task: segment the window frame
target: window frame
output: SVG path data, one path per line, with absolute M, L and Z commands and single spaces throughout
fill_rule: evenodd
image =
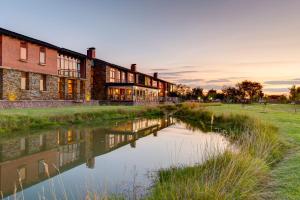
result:
M 21 90 L 29 90 L 30 86 L 29 88 L 29 72 L 21 72 Z M 24 88 L 22 83 L 22 81 L 23 83 L 23 79 L 25 79 L 24 86 Z
M 47 55 L 46 51 L 46 47 L 40 47 L 39 50 L 39 64 L 42 65 L 46 65 L 46 59 L 47 61 L 46 57 Z M 44 53 L 44 60 L 45 61 L 41 62 L 41 54 Z
M 24 41 L 21 41 L 20 44 L 20 60 L 23 61 L 27 62 L 28 60 L 28 43 Z M 25 53 L 26 58 L 24 58 L 26 59 L 22 58 L 22 51 L 23 47 L 26 51 L 26 55 Z

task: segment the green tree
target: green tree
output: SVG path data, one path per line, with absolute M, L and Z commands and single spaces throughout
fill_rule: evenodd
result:
M 256 101 L 263 96 L 263 91 L 262 93 L 263 86 L 258 82 L 254 82 L 246 80 L 240 83 L 236 83 L 238 84 L 236 86 L 239 91 L 240 95 L 240 97 L 242 100 L 249 99 L 252 103 L 255 99 Z

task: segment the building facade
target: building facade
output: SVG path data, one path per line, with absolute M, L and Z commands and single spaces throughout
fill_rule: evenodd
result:
M 95 58 L 94 63 L 92 70 L 92 99 L 103 100 L 109 102 L 121 103 L 134 104 L 147 104 L 158 103 L 166 100 L 168 93 L 173 91 L 174 84 L 164 81 L 158 78 L 156 73 L 152 76 L 139 72 L 137 70 L 136 64 L 132 64 L 130 69 L 103 61 Z
M 89 48 L 86 55 L 63 48 L 29 37 L 7 30 L 0 28 L 0 100 L 5 101 L 58 101 L 87 102 L 91 100 L 134 104 L 157 103 L 166 100 L 168 93 L 172 91 L 174 85 L 158 78 L 156 73 L 152 76 L 137 71 L 134 63 L 130 69 L 103 61 L 96 58 L 96 48 Z

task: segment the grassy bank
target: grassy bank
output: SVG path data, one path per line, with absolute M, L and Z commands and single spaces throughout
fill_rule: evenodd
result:
M 274 198 L 273 194 L 270 190 L 270 186 L 271 170 L 282 158 L 285 148 L 284 143 L 278 133 L 278 129 L 272 125 L 254 117 L 239 113 L 223 112 L 215 113 L 211 110 L 216 110 L 224 105 L 215 106 L 210 110 L 204 107 L 193 104 L 184 104 L 174 115 L 194 126 L 203 129 L 213 123 L 213 125 L 223 129 L 232 142 L 238 146 L 238 151 L 229 151 L 222 155 L 217 156 L 207 161 L 203 165 L 180 168 L 176 168 L 160 171 L 158 180 L 154 186 L 152 192 L 147 198 L 150 199 L 259 199 Z
M 85 123 L 93 121 L 100 121 L 112 119 L 125 119 L 138 117 L 157 116 L 162 115 L 163 111 L 158 107 L 150 106 L 144 107 L 146 106 L 72 106 L 74 107 L 52 108 L 22 109 L 18 109 L 0 110 L 0 134 L 10 134 L 8 133 L 23 130 L 21 131 L 32 129 L 41 129 L 48 128 L 56 126 Z
M 278 131 L 280 136 L 283 140 L 287 140 L 291 146 L 288 152 L 285 156 L 283 160 L 274 167 L 273 167 L 271 172 L 273 180 L 272 184 L 274 188 L 272 191 L 276 197 L 275 199 L 289 199 L 293 200 L 295 199 L 299 199 L 300 195 L 300 126 L 300 105 L 297 105 L 297 110 L 296 114 L 294 105 L 282 104 L 270 104 L 265 107 L 262 105 L 256 104 L 243 106 L 239 105 L 223 105 L 215 107 L 209 106 L 207 109 L 218 114 L 231 113 L 235 114 L 238 113 L 246 115 L 257 118 L 261 120 L 269 122 L 273 124 L 278 127 Z

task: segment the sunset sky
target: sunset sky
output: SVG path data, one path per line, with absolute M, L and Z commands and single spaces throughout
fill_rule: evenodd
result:
M 146 73 L 159 72 L 159 77 L 178 83 L 202 87 L 206 89 L 219 89 L 224 85 L 232 85 L 239 81 L 246 79 L 262 82 L 267 93 L 287 92 L 289 87 L 293 84 L 300 84 L 300 1 L 296 0 L 158 0 L 53 0 L 49 1 L 43 0 L 1 0 L 0 27 L 4 28 L 80 52 L 85 53 L 87 48 L 93 46 L 97 48 L 97 57 L 110 62 L 127 67 L 136 62 L 139 70 Z

